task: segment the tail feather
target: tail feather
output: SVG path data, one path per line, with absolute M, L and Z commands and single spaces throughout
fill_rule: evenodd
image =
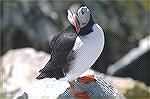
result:
M 48 71 L 45 72 L 44 70 L 44 72 L 40 70 L 40 75 L 35 78 L 39 80 L 41 80 L 39 79 L 50 78 L 54 78 L 58 79 L 64 77 L 66 75 L 63 73 L 63 69 L 61 68 L 51 71 L 46 72 Z M 42 68 L 42 70 L 43 70 L 43 69 Z
M 42 69 L 38 72 L 42 72 L 44 70 Z
M 47 77 L 47 74 L 45 73 L 41 73 L 40 75 L 35 78 L 39 80 Z
M 52 67 L 51 62 L 49 62 L 43 67 L 45 68 L 43 68 L 38 72 L 47 72 L 51 71 L 51 70 L 53 66 Z

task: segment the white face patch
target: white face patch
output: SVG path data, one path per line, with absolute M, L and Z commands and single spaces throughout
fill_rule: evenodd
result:
M 73 16 L 71 12 L 69 11 L 71 10 L 67 10 L 68 16 L 67 17 L 71 24 L 73 24 Z
M 75 44 L 73 48 L 74 52 L 75 51 L 81 47 L 82 47 L 83 43 L 79 36 L 76 38 Z

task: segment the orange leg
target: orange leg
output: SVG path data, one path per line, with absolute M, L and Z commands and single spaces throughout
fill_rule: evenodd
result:
M 96 80 L 94 77 L 94 75 L 86 75 L 88 76 L 78 77 L 77 80 L 79 82 L 86 83 L 95 82 Z
M 69 83 L 71 88 L 72 95 L 74 96 L 78 93 L 77 92 L 75 88 L 74 83 L 73 85 L 70 81 Z
M 70 81 L 69 83 L 71 88 L 72 95 L 75 97 L 77 98 L 75 99 L 90 99 L 90 95 L 89 97 L 85 92 L 79 92 L 78 94 L 75 88 L 74 83 L 73 85 Z

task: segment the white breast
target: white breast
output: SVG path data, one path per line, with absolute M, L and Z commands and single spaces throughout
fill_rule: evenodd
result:
M 76 55 L 75 53 L 75 58 L 71 63 L 71 68 L 69 72 L 65 78 L 66 79 L 70 81 L 74 80 L 89 68 L 93 65 L 101 53 L 103 49 L 104 45 L 104 36 L 102 28 L 97 24 L 94 24 L 93 27 L 93 32 L 87 35 L 80 37 L 82 36 L 78 37 L 77 36 L 76 42 L 73 48 L 74 51 L 75 49 Z

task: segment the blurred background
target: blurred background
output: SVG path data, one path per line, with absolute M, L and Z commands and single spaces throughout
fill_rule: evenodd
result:
M 92 67 L 94 69 L 102 73 L 115 76 L 126 77 L 130 77 L 136 80 L 143 82 L 147 85 L 150 85 L 150 0 L 41 0 L 43 1 L 35 0 L 2 0 L 0 3 L 0 24 L 1 48 L 0 55 L 2 56 L 6 54 L 10 49 L 29 48 L 29 47 L 33 48 L 38 51 L 43 51 L 49 54 L 50 48 L 49 43 L 53 36 L 58 34 L 70 24 L 67 19 L 67 8 L 74 3 L 85 3 L 90 9 L 92 13 L 94 20 L 103 28 L 105 35 L 105 47 L 101 55 L 96 62 Z

